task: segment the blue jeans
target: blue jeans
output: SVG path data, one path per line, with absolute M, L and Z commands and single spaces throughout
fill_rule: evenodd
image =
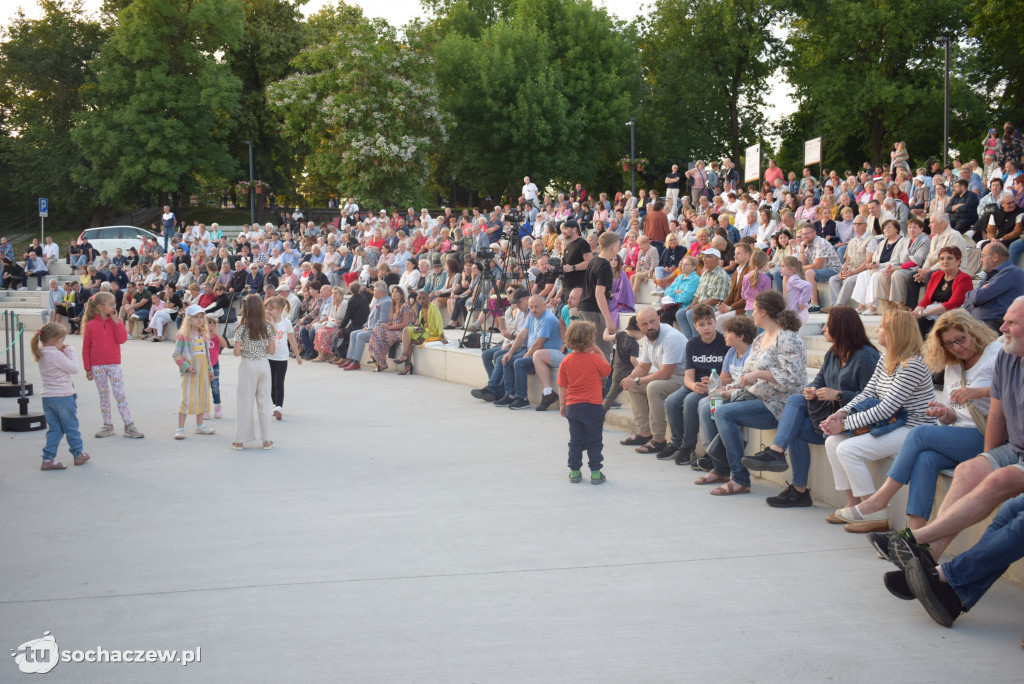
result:
M 529 373 L 535 371 L 535 365 L 532 357 L 525 357 L 525 350 L 522 356 L 517 355 L 514 361 L 510 360 L 508 365 L 512 365 L 514 372 L 505 374 L 505 385 L 507 393 L 516 398 L 527 399 L 528 391 L 528 379 Z M 509 379 L 510 374 L 513 376 L 513 391 L 508 392 L 510 386 Z
M 697 336 L 694 326 L 693 315 L 693 309 L 681 308 L 676 311 L 676 320 L 680 330 L 686 337 L 687 339 L 691 339 Z
M 667 397 L 664 403 L 667 421 L 671 432 L 672 445 L 677 446 L 685 446 L 694 448 L 697 443 L 699 424 L 699 407 L 700 401 L 705 395 L 692 391 L 684 385 Z
M 45 462 L 55 459 L 62 436 L 67 438 L 69 449 L 73 457 L 77 457 L 83 452 L 83 442 L 81 437 L 77 415 L 77 393 L 69 396 L 57 397 L 42 397 L 44 413 L 48 424 L 45 444 L 42 457 Z
M 1024 253 L 1024 238 L 1019 238 L 1012 242 L 1009 247 L 1009 263 L 1012 264 L 1017 265 L 1022 253 Z
M 300 326 L 299 331 L 300 339 L 302 343 L 302 355 L 307 356 L 315 353 L 314 344 L 315 332 L 305 326 Z
M 807 400 L 800 393 L 789 397 L 779 420 L 776 437 L 773 443 L 784 451 L 788 450 L 792 469 L 792 484 L 801 487 L 807 486 L 810 463 L 810 455 L 809 444 L 823 445 L 825 441 L 824 437 L 813 430 L 812 423 L 808 410 Z
M 483 352 L 483 361 L 489 377 L 487 388 L 499 397 L 505 394 L 504 384 L 503 382 L 505 367 L 501 364 L 501 360 L 510 348 L 493 347 Z
M 527 349 L 522 347 L 511 355 L 506 354 L 507 358 L 507 362 L 502 366 L 503 370 L 502 382 L 504 394 L 511 398 L 515 398 L 517 385 L 516 380 L 516 362 L 523 359 Z M 523 385 L 524 391 L 522 397 L 526 398 L 526 382 L 525 377 L 526 373 L 524 370 L 524 376 Z M 530 360 L 530 367 L 532 370 L 532 360 Z
M 569 423 L 570 438 L 569 443 L 568 467 L 572 470 L 580 470 L 582 466 L 582 459 L 583 451 L 587 450 L 589 470 L 594 471 L 601 471 L 603 460 L 603 440 L 604 410 L 600 404 L 579 403 L 566 406 L 566 417 Z
M 913 428 L 897 454 L 887 476 L 901 484 L 910 485 L 908 495 L 907 514 L 926 519 L 930 517 L 932 511 L 937 479 L 941 469 L 951 468 L 980 454 L 984 448 L 984 437 L 976 427 L 961 427 L 926 425 Z
M 88 263 L 88 256 L 84 254 L 76 256 L 70 256 L 72 267 L 77 267 L 86 266 Z
M 783 277 L 778 266 L 773 268 L 768 271 L 772 279 L 774 289 L 782 293 L 783 287 Z
M 741 460 L 744 454 L 743 426 L 759 429 L 774 429 L 778 424 L 774 416 L 759 398 L 736 402 L 725 402 L 716 411 L 714 420 L 711 419 L 710 402 L 705 400 L 700 403 L 700 422 L 709 440 L 713 440 L 714 436 L 720 435 L 724 453 L 718 450 L 710 454 L 714 462 L 714 471 L 722 476 L 729 477 L 741 486 L 750 486 L 750 476 L 748 471 L 742 464 Z
M 221 404 L 220 395 L 220 388 L 219 379 L 220 373 L 219 358 L 218 362 L 213 365 L 214 378 L 211 383 L 211 387 L 213 402 L 216 405 Z
M 942 571 L 949 583 L 969 611 L 1012 563 L 1024 557 L 1024 495 L 1020 495 L 1003 504 L 993 521 L 975 546 L 942 565 Z

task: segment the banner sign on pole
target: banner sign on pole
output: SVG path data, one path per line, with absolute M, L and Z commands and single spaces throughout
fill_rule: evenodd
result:
M 820 164 L 822 160 L 821 156 L 822 138 L 818 137 L 804 142 L 804 166 L 809 166 L 813 164 Z
M 760 153 L 761 155 L 760 145 L 756 144 L 746 149 L 745 155 L 744 182 L 748 183 L 760 181 L 761 170 Z

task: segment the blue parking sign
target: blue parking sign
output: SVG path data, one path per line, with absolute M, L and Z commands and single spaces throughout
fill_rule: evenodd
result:
M 39 212 L 42 216 L 48 213 L 48 198 L 38 198 Z

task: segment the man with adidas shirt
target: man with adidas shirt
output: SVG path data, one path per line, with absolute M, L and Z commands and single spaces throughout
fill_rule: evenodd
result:
M 716 318 L 714 310 L 709 305 L 698 305 L 693 311 L 694 327 L 698 335 L 687 341 L 684 362 L 684 384 L 665 400 L 666 417 L 671 433 L 671 439 L 657 455 L 660 460 L 674 460 L 679 465 L 688 464 L 695 452 L 699 429 L 698 404 L 708 391 L 708 381 L 713 369 L 721 375 L 724 360 L 728 350 L 723 334 L 716 330 Z

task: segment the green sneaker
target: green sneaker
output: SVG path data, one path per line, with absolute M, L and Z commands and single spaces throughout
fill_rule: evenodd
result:
M 570 483 L 580 483 L 582 478 L 580 470 L 571 470 L 569 475 L 569 479 Z
M 604 483 L 607 479 L 600 470 L 592 471 L 591 476 L 591 484 L 595 485 Z

